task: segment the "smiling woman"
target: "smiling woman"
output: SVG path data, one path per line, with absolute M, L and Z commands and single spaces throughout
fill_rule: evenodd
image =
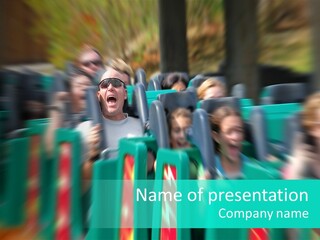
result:
M 219 108 L 212 114 L 211 119 L 212 136 L 215 143 L 216 157 L 216 167 L 218 172 L 223 176 L 232 177 L 241 175 L 242 165 L 243 161 L 248 161 L 247 157 L 241 154 L 241 150 L 242 142 L 244 138 L 243 122 L 239 112 L 232 108 L 228 106 L 223 106 Z

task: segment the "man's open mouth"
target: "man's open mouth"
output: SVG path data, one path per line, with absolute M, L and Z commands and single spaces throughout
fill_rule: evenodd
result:
M 107 103 L 114 104 L 118 101 L 117 100 L 116 97 L 112 96 L 108 96 L 110 97 L 107 97 Z

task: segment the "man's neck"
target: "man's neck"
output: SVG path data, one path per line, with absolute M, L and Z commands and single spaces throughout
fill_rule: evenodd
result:
M 115 121 L 119 121 L 124 119 L 127 118 L 127 114 L 123 113 L 119 113 L 119 114 L 112 116 L 105 114 L 103 114 L 104 118 Z

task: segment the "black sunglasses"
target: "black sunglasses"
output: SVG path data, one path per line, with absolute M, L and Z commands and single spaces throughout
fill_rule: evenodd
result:
M 101 66 L 102 65 L 102 61 L 97 59 L 98 60 L 85 61 L 80 63 L 84 66 L 87 67 L 88 67 L 92 64 L 96 66 Z
M 99 86 L 98 84 L 99 89 L 103 89 L 108 88 L 110 84 L 114 87 L 117 88 L 118 88 L 122 86 L 125 88 L 126 85 L 125 84 L 123 81 L 117 78 L 107 78 L 100 81 Z

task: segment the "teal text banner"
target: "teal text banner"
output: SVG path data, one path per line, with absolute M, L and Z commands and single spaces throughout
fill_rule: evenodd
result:
M 103 200 L 93 201 L 94 209 L 101 209 L 94 218 L 98 220 L 90 227 L 97 228 L 119 228 L 123 227 L 146 228 L 320 228 L 320 181 L 316 180 L 202 180 L 152 181 L 148 180 L 126 181 L 103 181 L 94 182 L 94 188 L 98 191 Z

